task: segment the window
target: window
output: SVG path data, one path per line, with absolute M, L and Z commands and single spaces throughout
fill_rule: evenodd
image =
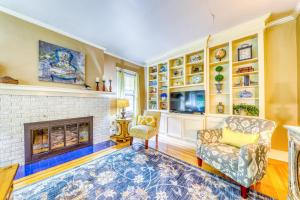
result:
M 127 113 L 132 116 L 135 112 L 135 80 L 135 76 L 134 74 L 130 74 L 125 72 L 124 75 L 124 91 L 125 99 L 126 97 L 129 101 L 129 106 L 130 107 L 126 108 Z
M 134 115 L 136 111 L 136 76 L 135 72 L 128 71 L 126 70 L 121 70 L 123 71 L 118 70 L 118 89 L 117 87 L 118 93 L 118 98 L 125 98 L 129 100 L 129 107 L 126 108 L 126 115 L 130 117 L 134 116 Z

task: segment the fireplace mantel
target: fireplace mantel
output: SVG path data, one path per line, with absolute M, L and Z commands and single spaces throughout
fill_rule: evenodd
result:
M 0 94 L 17 95 L 23 95 L 44 96 L 64 96 L 81 97 L 85 97 L 104 98 L 102 97 L 109 98 L 115 98 L 116 96 L 117 95 L 113 92 L 107 92 L 88 90 L 82 89 L 60 88 L 62 87 L 46 87 L 42 86 L 24 85 L 2 84 L 0 84 Z

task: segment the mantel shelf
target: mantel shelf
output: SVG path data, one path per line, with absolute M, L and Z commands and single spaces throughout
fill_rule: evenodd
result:
M 0 94 L 13 95 L 20 95 L 47 96 L 67 96 L 80 97 L 101 98 L 115 98 L 116 94 L 113 92 L 106 92 L 89 90 L 81 89 L 73 89 L 69 88 L 51 87 L 40 86 L 26 85 L 20 85 L 6 84 L 0 83 Z

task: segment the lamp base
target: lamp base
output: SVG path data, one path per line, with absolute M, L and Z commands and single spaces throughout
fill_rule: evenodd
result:
M 126 115 L 125 108 L 123 108 L 121 112 L 121 119 L 126 119 L 125 113 Z

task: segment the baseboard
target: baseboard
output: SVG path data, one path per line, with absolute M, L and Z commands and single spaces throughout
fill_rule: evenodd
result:
M 161 134 L 159 134 L 159 141 L 163 141 L 161 142 L 169 144 L 176 146 L 184 147 L 188 148 L 192 148 L 192 149 L 196 148 L 196 143 L 191 142 L 183 140 L 179 138 L 176 138 L 168 136 Z
M 274 149 L 271 149 L 271 150 L 269 154 L 269 158 L 282 161 L 284 162 L 288 162 L 288 152 L 286 151 L 282 151 Z
M 196 147 L 196 143 L 194 142 L 186 141 L 179 138 L 176 138 L 168 136 L 163 134 L 159 134 L 159 141 L 161 141 L 161 142 L 177 146 L 182 147 L 195 149 Z M 271 149 L 269 154 L 269 158 L 276 160 L 282 161 L 284 162 L 288 162 L 288 152 L 284 151 L 277 150 L 273 149 Z

